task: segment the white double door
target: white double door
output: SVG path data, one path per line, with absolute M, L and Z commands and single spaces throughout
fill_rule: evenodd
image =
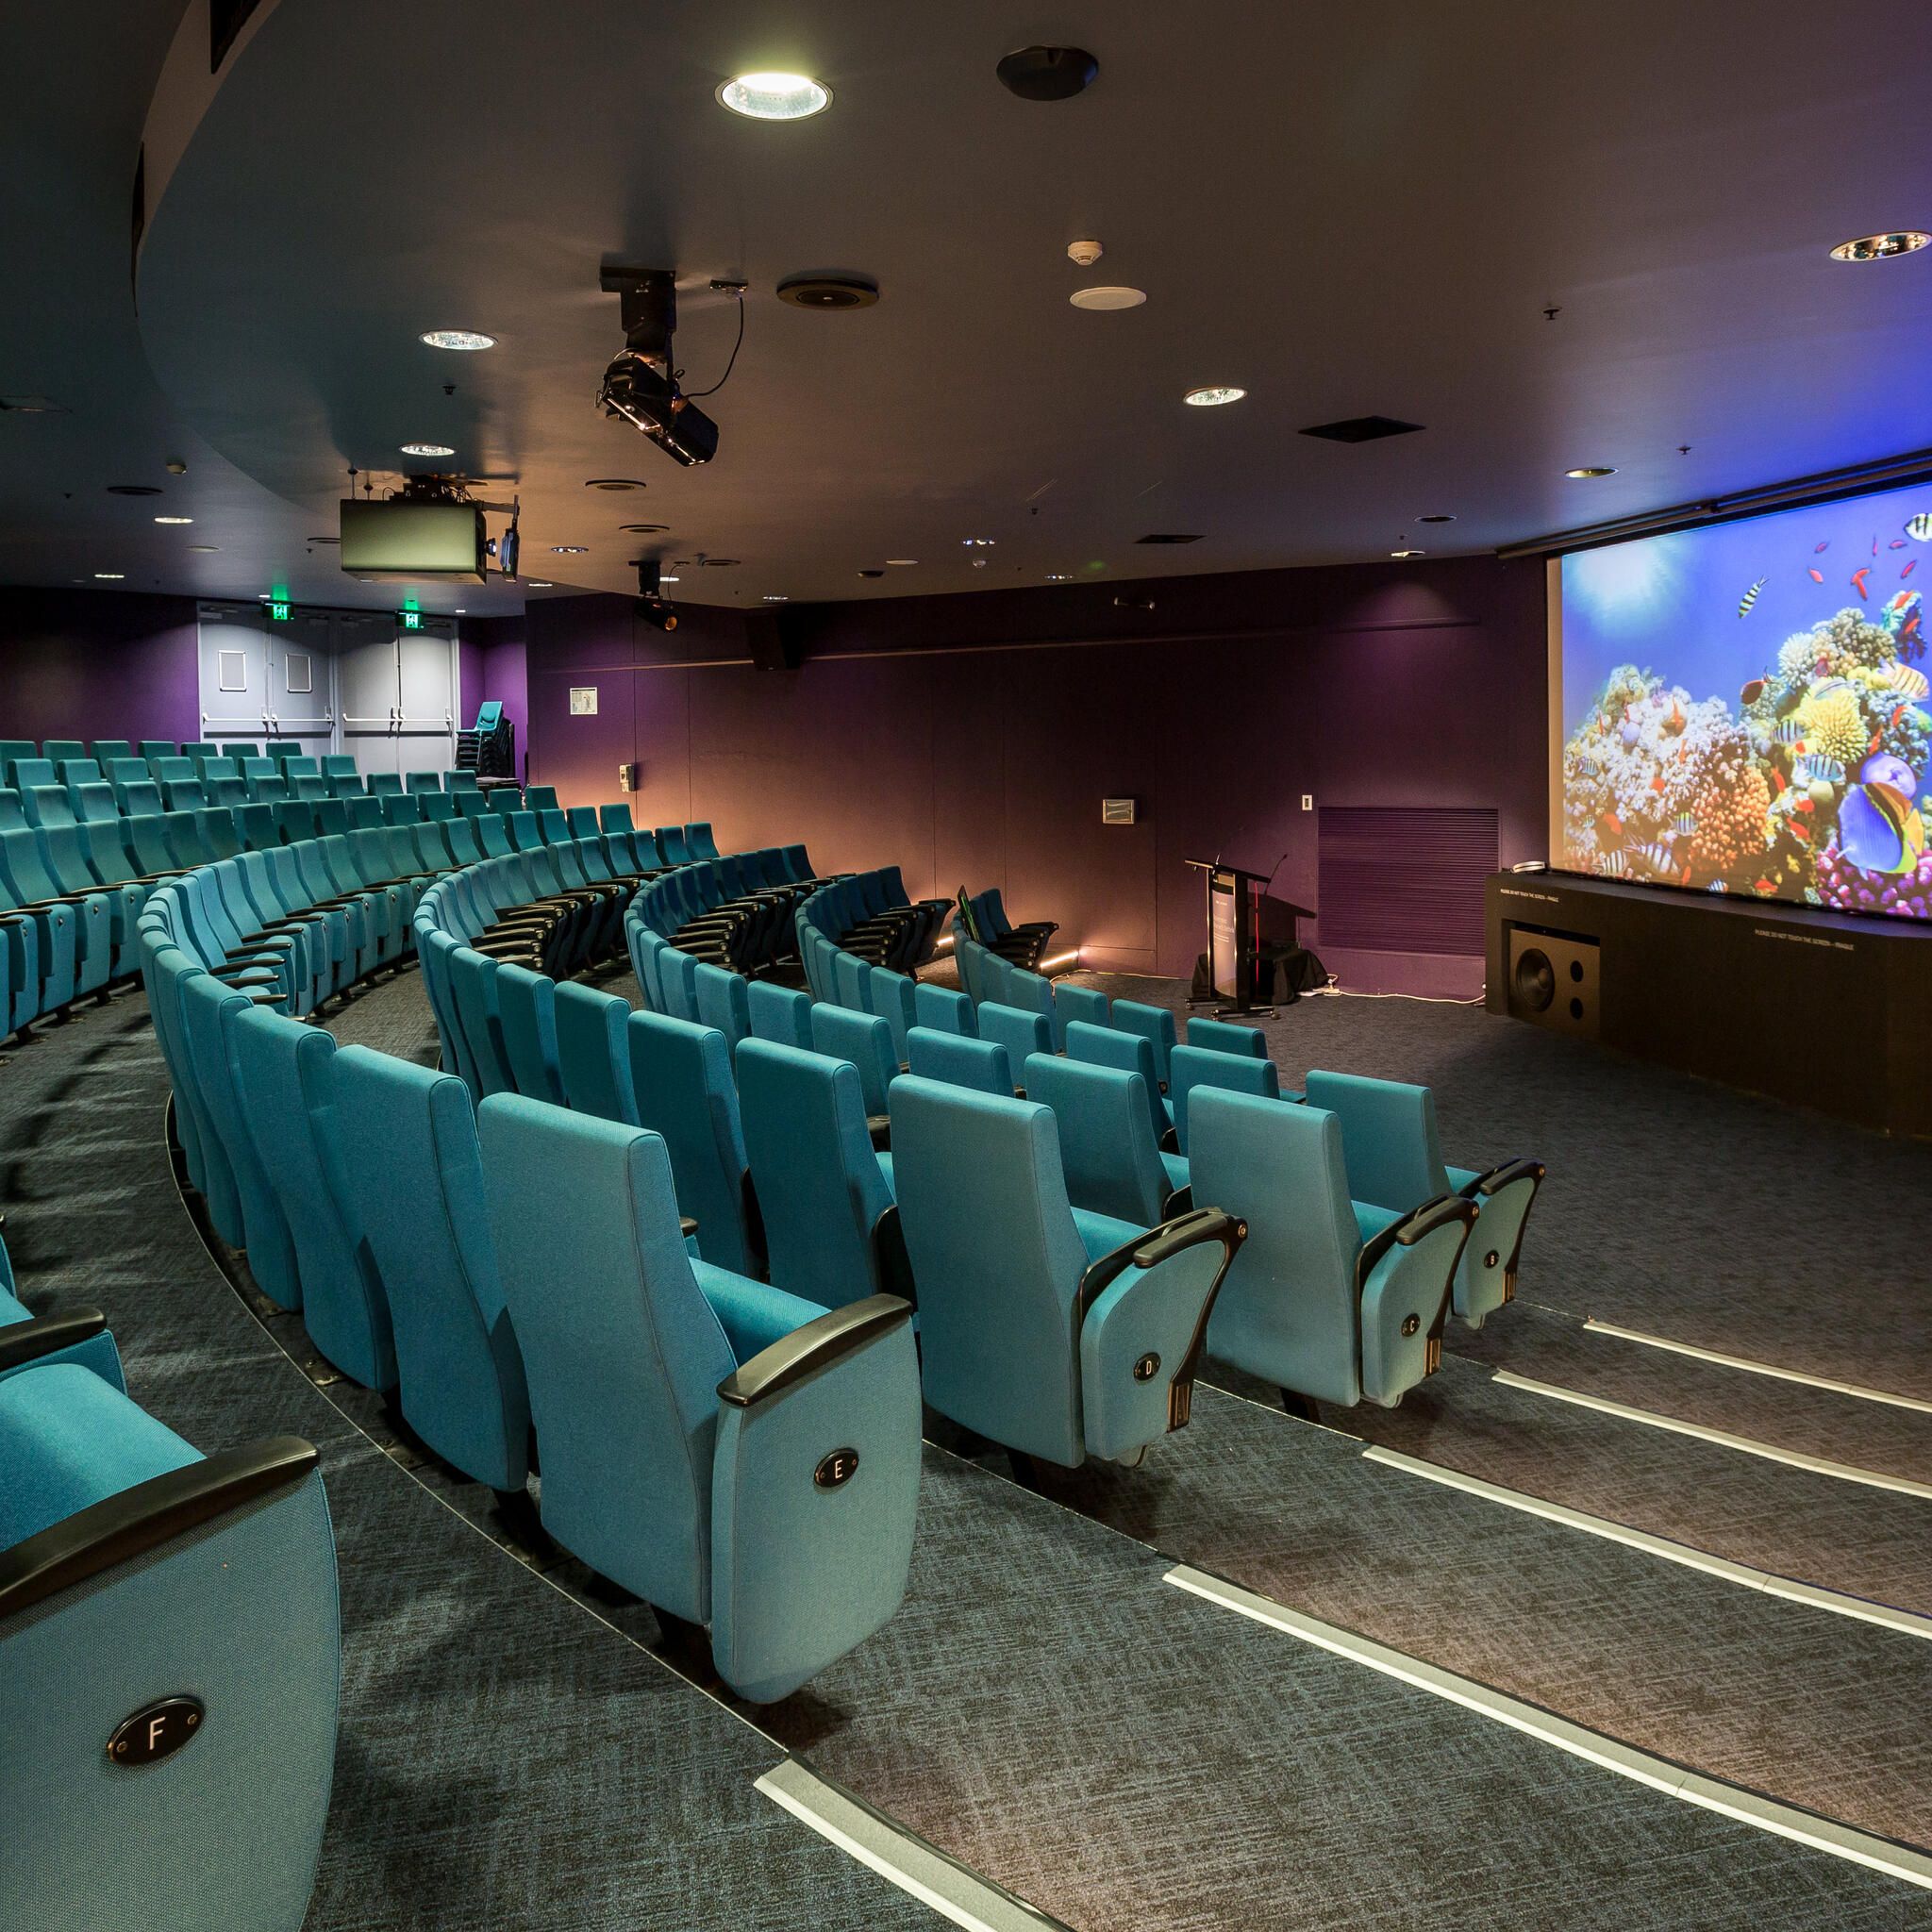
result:
M 445 771 L 455 762 L 458 693 L 458 649 L 453 628 L 446 621 L 425 618 L 420 629 L 401 629 L 388 614 L 344 613 L 338 616 L 337 684 L 340 707 L 341 750 L 354 754 L 362 774 Z
M 446 769 L 454 763 L 459 659 L 454 627 L 447 619 L 424 618 L 421 629 L 402 629 L 392 614 L 297 608 L 279 622 L 262 606 L 206 604 L 199 609 L 202 738 L 219 742 L 296 739 L 307 756 L 347 751 L 364 774 Z

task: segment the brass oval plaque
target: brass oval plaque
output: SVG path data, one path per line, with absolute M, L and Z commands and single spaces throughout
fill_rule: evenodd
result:
M 109 1739 L 107 1752 L 110 1764 L 132 1769 L 156 1763 L 172 1756 L 198 1735 L 206 1713 L 200 1701 L 185 1695 L 159 1700 L 125 1719 Z
M 1484 1263 L 1486 1268 L 1492 1269 L 1497 1266 L 1500 1258 L 1499 1252 L 1495 1250 L 1491 1250 L 1486 1254 Z
M 1144 1355 L 1134 1363 L 1132 1373 L 1137 1381 L 1144 1382 L 1152 1379 L 1161 1366 L 1158 1354 L 1149 1353 Z
M 1405 1318 L 1401 1325 L 1401 1332 L 1404 1337 L 1411 1337 L 1418 1332 L 1420 1325 L 1419 1317 L 1413 1313 Z
M 820 1460 L 814 1474 L 814 1483 L 822 1489 L 837 1489 L 849 1480 L 858 1466 L 859 1455 L 856 1447 L 847 1446 L 832 1451 Z

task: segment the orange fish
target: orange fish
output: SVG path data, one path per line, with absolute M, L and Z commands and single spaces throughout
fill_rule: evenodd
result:
M 1882 738 L 1880 734 L 1874 733 L 1869 741 L 1868 752 L 1876 753 L 1882 742 Z
M 1808 796 L 1799 802 L 1796 808 L 1797 810 L 1807 814 L 1811 813 L 1815 808 L 1813 802 Z
M 1754 890 L 1759 893 L 1768 894 L 1775 891 L 1774 881 L 1761 876 L 1755 884 Z
M 1774 795 L 1780 793 L 1786 787 L 1787 782 L 1782 772 L 1774 769 L 1772 774 L 1772 779 L 1774 790 Z
M 1907 708 L 1904 705 L 1900 705 L 1895 709 L 1889 723 L 1888 729 L 1896 729 Z
M 1661 792 L 1666 789 L 1661 772 L 1654 775 L 1649 788 L 1656 792 Z
M 1902 579 L 1911 575 L 1916 566 L 1916 558 L 1907 562 L 1902 568 L 1900 575 Z
M 1823 573 L 1815 568 L 1808 568 L 1807 574 L 1814 583 L 1822 584 L 1824 580 Z
M 1767 680 L 1763 678 L 1757 678 L 1746 683 L 1740 690 L 1740 702 L 1746 706 L 1754 704 L 1763 695 Z
M 1871 572 L 1869 564 L 1853 573 L 1850 580 L 1862 601 L 1867 599 L 1868 594 L 1865 581 Z
M 1794 818 L 1790 821 L 1790 828 L 1794 835 L 1808 841 L 1810 834 L 1808 830 L 1801 821 Z M 1808 806 L 1809 800 L 1805 802 Z
M 1679 881 L 1680 885 L 1688 885 L 1691 877 L 1691 868 L 1687 865 L 1682 874 Z
M 1601 819 L 1599 824 L 1613 837 L 1622 837 L 1624 830 L 1624 824 L 1615 813 L 1607 813 Z

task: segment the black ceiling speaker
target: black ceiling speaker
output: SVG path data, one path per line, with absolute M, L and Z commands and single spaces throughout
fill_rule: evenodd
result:
M 873 306 L 880 299 L 876 282 L 858 275 L 803 273 L 780 280 L 775 291 L 779 299 L 793 306 L 823 310 L 842 310 Z
M 1380 415 L 1369 415 L 1304 428 L 1299 433 L 1307 436 L 1346 443 L 1357 443 L 1421 431 L 1423 425 Z
M 1085 49 L 1035 45 L 1010 52 L 999 61 L 996 71 L 1000 80 L 1014 95 L 1029 101 L 1051 102 L 1068 99 L 1083 92 L 1096 78 L 1099 69 L 1097 58 Z

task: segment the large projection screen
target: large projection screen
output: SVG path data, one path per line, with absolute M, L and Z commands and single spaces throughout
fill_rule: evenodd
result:
M 1932 916 L 1932 864 L 1924 831 L 1932 811 L 1932 721 L 1919 581 L 1932 575 L 1932 487 L 1920 486 L 1569 553 L 1551 562 L 1551 849 L 1553 864 L 1576 873 L 1687 890 L 1752 894 L 1837 909 L 1922 919 Z

